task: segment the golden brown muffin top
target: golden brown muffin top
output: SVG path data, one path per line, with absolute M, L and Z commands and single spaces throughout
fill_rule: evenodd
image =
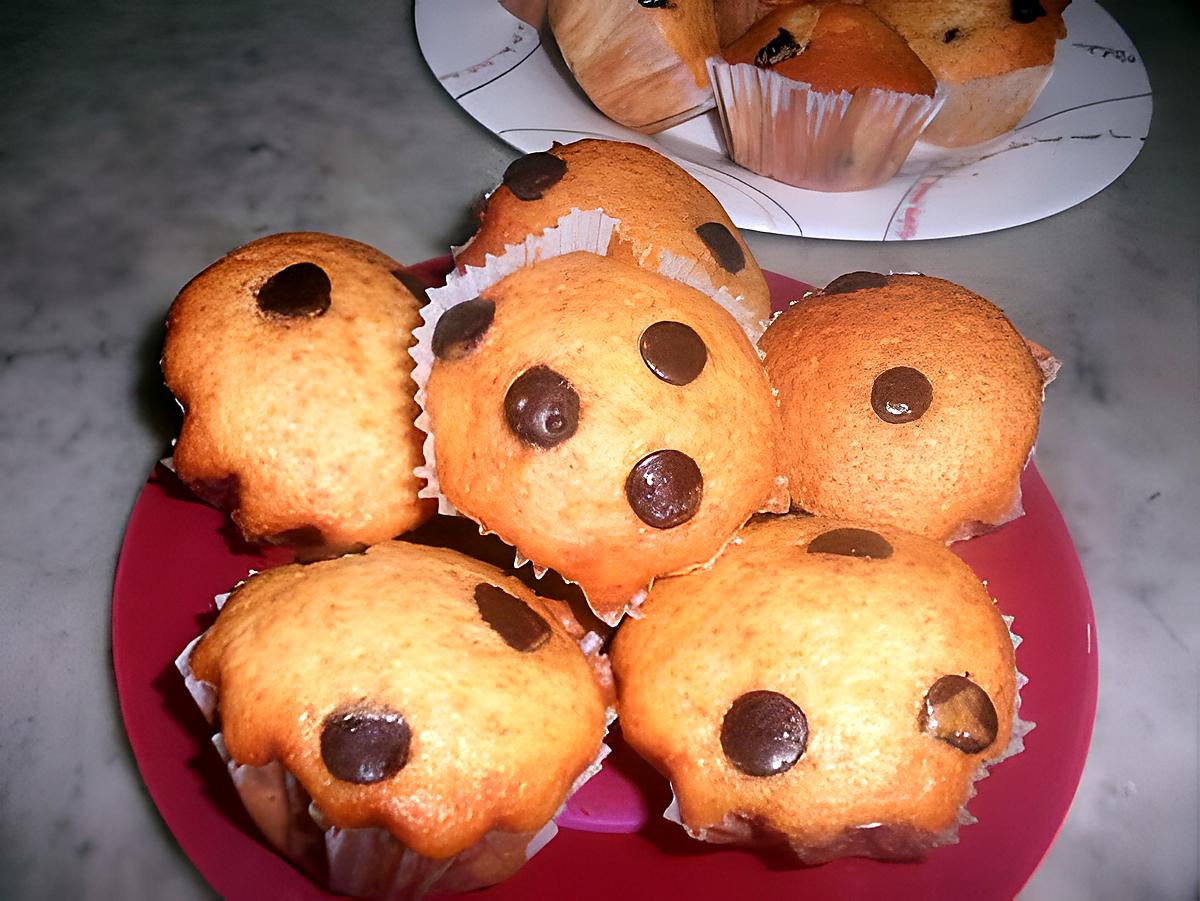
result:
M 1066 36 L 1063 13 L 1070 0 L 947 0 L 940 2 L 925 0 L 866 0 L 866 5 L 902 35 L 917 54 L 940 80 L 956 83 L 972 78 L 998 75 L 1017 69 L 1052 64 L 1056 41 Z
M 656 582 L 640 619 L 624 623 L 614 639 L 612 655 L 623 736 L 673 782 L 683 821 L 691 830 L 747 831 L 789 840 L 803 861 L 818 862 L 849 847 L 858 852 L 910 853 L 952 827 L 980 763 L 1000 756 L 1009 743 L 1015 706 L 1016 678 L 1012 644 L 1005 624 L 983 585 L 968 567 L 942 546 L 896 529 L 814 517 L 764 517 L 749 524 L 711 568 Z M 879 825 L 883 844 L 857 832 Z
M 412 329 L 421 321 L 409 271 L 379 251 L 353 240 L 315 233 L 288 233 L 265 237 L 233 251 L 192 279 L 175 299 L 168 316 L 162 367 L 167 385 L 184 409 L 184 421 L 174 453 L 177 473 L 202 496 L 231 513 L 248 537 L 342 549 L 392 538 L 431 516 L 434 507 L 415 496 L 420 486 L 412 471 L 420 458 L 411 357 Z
M 716 287 L 726 286 L 733 295 L 740 295 L 759 319 L 770 318 L 770 296 L 765 280 L 747 244 L 716 198 L 694 177 L 665 156 L 639 144 L 588 138 L 515 160 L 481 212 L 478 233 L 456 255 L 457 264 L 482 266 L 487 254 L 500 255 L 506 244 L 515 244 L 556 224 L 573 209 L 587 210 L 599 208 L 620 221 L 610 255 L 656 271 L 662 251 L 696 260 Z
M 517 548 L 523 556 L 579 584 L 596 613 L 612 625 L 655 576 L 708 562 L 751 514 L 778 501 L 776 446 L 779 413 L 758 356 L 730 314 L 697 290 L 642 269 L 590 253 L 571 253 L 523 268 L 441 315 L 432 337 L 435 356 L 423 402 L 431 421 L 438 480 L 445 496 L 457 509 Z
M 588 663 L 552 609 L 515 579 L 453 551 L 388 541 L 362 554 L 304 566 L 290 565 L 255 575 L 236 590 L 190 657 L 193 674 L 217 687 L 221 730 L 229 753 L 236 763 L 261 766 L 277 759 L 308 791 L 325 821 L 341 828 L 382 826 L 419 854 L 440 859 L 460 852 L 494 828 L 517 832 L 537 830 L 555 814 L 575 779 L 596 759 L 605 727 L 605 703 Z
M 898 33 L 865 7 L 844 3 L 804 3 L 778 8 L 759 21 L 724 52 L 729 63 L 756 65 L 790 79 L 810 84 L 817 92 L 832 92 L 876 88 L 911 94 L 933 95 L 937 84 L 933 75 Z

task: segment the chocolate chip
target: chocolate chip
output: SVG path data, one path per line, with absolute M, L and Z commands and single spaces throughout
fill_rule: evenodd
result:
M 979 753 L 997 740 L 998 720 L 995 708 L 987 693 L 979 686 L 966 677 L 952 674 L 940 677 L 927 691 L 918 719 L 920 730 L 968 754 Z
M 887 283 L 887 276 L 879 273 L 867 271 L 854 271 L 840 276 L 831 281 L 824 289 L 822 293 L 826 295 L 834 295 L 850 293 L 861 290 L 885 287 Z
M 944 33 L 944 43 L 949 43 L 956 39 L 959 33 L 959 29 L 955 28 L 951 28 Z
M 535 152 L 519 158 L 509 165 L 503 177 L 503 184 L 521 201 L 533 201 L 541 198 L 545 191 L 557 183 L 565 174 L 566 162 L 549 152 Z
M 768 68 L 800 54 L 804 49 L 786 29 L 780 28 L 776 36 L 757 51 L 755 58 L 755 65 L 760 68 Z
M 452 361 L 463 358 L 477 346 L 493 322 L 495 311 L 495 302 L 482 298 L 476 298 L 460 303 L 446 310 L 438 320 L 432 339 L 432 349 L 435 356 L 441 360 Z
M 693 518 L 699 508 L 703 493 L 703 476 L 698 466 L 692 458 L 677 450 L 666 449 L 654 452 L 641 459 L 632 469 L 625 483 L 626 497 L 634 513 L 645 523 L 655 528 L 664 530 L 676 527 Z
M 256 298 L 259 309 L 264 313 L 287 318 L 311 317 L 320 316 L 328 310 L 331 304 L 331 283 L 323 268 L 309 262 L 302 262 L 287 267 L 275 273 L 259 288 Z
M 1047 14 L 1039 0 L 1011 0 L 1011 19 L 1022 24 L 1028 24 Z
M 884 559 L 891 556 L 893 549 L 889 542 L 876 532 L 857 528 L 838 528 L 821 533 L 807 545 L 807 554 L 828 554 L 879 559 Z
M 320 742 L 322 759 L 331 775 L 340 781 L 358 784 L 370 784 L 392 777 L 407 764 L 411 739 L 411 731 L 401 714 L 387 709 L 353 709 L 332 714 L 323 722 Z
M 671 0 L 636 0 L 640 5 L 646 8 L 672 8 L 673 5 Z
M 474 598 L 480 614 L 486 623 L 513 649 L 522 652 L 530 652 L 539 648 L 547 642 L 552 632 L 546 620 L 521 599 L 496 586 L 486 583 L 479 583 L 474 590 Z
M 527 370 L 515 379 L 505 395 L 504 404 L 505 417 L 510 428 L 519 439 L 527 444 L 544 449 L 555 447 L 574 435 L 578 426 L 580 411 L 580 397 L 566 379 L 550 368 L 540 365 Z
M 428 287 L 422 280 L 413 274 L 403 269 L 392 269 L 391 273 L 417 300 L 419 306 L 424 307 L 429 301 L 427 291 Z
M 739 242 L 724 224 L 717 222 L 706 222 L 695 229 L 697 234 L 710 250 L 718 264 L 728 272 L 735 274 L 745 267 L 745 254 Z
M 910 422 L 920 418 L 928 409 L 932 401 L 933 389 L 928 379 L 918 370 L 908 367 L 894 367 L 880 374 L 874 381 L 871 394 L 871 405 L 878 418 L 887 423 L 898 424 Z
M 707 361 L 707 348 L 700 336 L 686 324 L 674 321 L 659 321 L 648 327 L 640 336 L 639 347 L 642 358 L 651 371 L 660 379 L 670 384 L 680 386 L 690 383 L 700 375 Z
M 766 690 L 755 690 L 742 695 L 735 700 L 724 716 L 720 736 L 721 746 L 727 758 L 737 769 L 750 776 L 763 777 L 783 773 L 792 767 L 806 751 L 808 733 L 807 719 L 801 708 L 783 694 Z
M 191 490 L 202 500 L 225 513 L 230 513 L 238 509 L 240 502 L 240 479 L 235 473 L 219 478 L 199 479 L 186 482 Z

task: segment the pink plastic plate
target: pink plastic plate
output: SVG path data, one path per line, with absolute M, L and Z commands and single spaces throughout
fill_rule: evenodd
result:
M 669 787 L 624 745 L 616 728 L 608 739 L 614 750 L 603 771 L 577 794 L 558 822 L 567 827 L 514 878 L 472 897 L 507 899 L 556 896 L 607 901 L 622 896 L 721 899 L 731 896 L 919 899 L 933 897 L 1012 898 L 1029 878 L 1052 843 L 1070 806 L 1086 756 L 1098 697 L 1094 615 L 1076 553 L 1055 502 L 1032 464 L 1023 477 L 1025 516 L 988 535 L 953 546 L 984 581 L 1024 640 L 1016 660 L 1030 680 L 1022 693 L 1022 717 L 1036 723 L 1023 753 L 995 767 L 968 807 L 980 822 L 961 829 L 959 843 L 935 850 L 920 862 L 901 864 L 852 859 L 800 870 L 768 855 L 700 844 L 660 816 L 670 797 Z M 156 467 L 138 498 L 129 520 L 115 578 L 112 614 L 113 661 L 123 720 L 143 778 L 161 815 L 190 859 L 219 894 L 232 899 L 329 897 L 265 845 L 242 809 L 209 738 L 210 732 L 173 665 L 176 657 L 215 617 L 213 598 L 254 570 L 287 563 L 291 553 L 277 549 L 261 552 L 238 541 L 219 512 L 197 501 L 164 467 Z M 801 295 L 808 285 L 768 273 L 777 308 Z M 444 274 L 449 262 L 438 258 L 421 267 L 432 281 Z

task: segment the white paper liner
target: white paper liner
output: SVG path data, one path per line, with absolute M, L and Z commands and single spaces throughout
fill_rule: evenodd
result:
M 602 740 L 596 757 L 575 779 L 553 817 L 537 830 L 516 832 L 495 828 L 458 854 L 446 859 L 429 859 L 408 848 L 383 827 L 342 829 L 327 823 L 297 779 L 276 759 L 261 766 L 239 764 L 229 755 L 221 731 L 210 739 L 226 767 L 247 813 L 272 846 L 310 876 L 340 894 L 396 901 L 419 898 L 431 891 L 466 892 L 497 883 L 513 874 L 557 834 L 556 818 L 564 812 L 568 799 L 600 771 L 612 749 Z M 174 661 L 188 691 L 210 725 L 217 719 L 217 687 L 193 675 L 189 658 L 205 633 L 194 638 Z M 602 639 L 589 631 L 578 642 L 594 671 L 601 654 Z M 605 737 L 617 713 L 611 704 L 605 709 Z M 231 591 L 214 597 L 218 612 L 230 596 Z
M 1024 751 L 1024 738 L 1037 724 L 1020 718 L 1021 690 L 1030 680 L 1017 668 L 1015 675 L 1014 710 L 1009 742 L 997 756 L 987 761 L 981 761 L 968 786 L 966 798 L 957 811 L 955 823 L 943 832 L 933 836 L 893 824 L 869 823 L 850 828 L 839 841 L 821 846 L 811 846 L 791 840 L 762 821 L 761 817 L 737 812 L 728 813 L 719 824 L 693 828 L 683 822 L 673 782 L 671 800 L 661 816 L 679 825 L 694 839 L 714 844 L 754 845 L 775 843 L 782 840 L 789 844 L 799 864 L 814 865 L 849 856 L 870 856 L 885 859 L 912 859 L 933 848 L 957 843 L 959 827 L 977 822 L 966 806 L 977 793 L 976 783 L 989 776 L 991 767 Z M 1014 617 L 1002 614 L 1014 652 L 1024 640 L 1011 629 Z
M 956 83 L 939 80 L 939 89 L 944 95 L 946 101 L 921 136 L 922 140 L 944 147 L 966 147 L 992 139 L 1013 129 L 1028 111 L 1046 86 L 1052 74 L 1052 63 L 1041 66 L 1027 67 L 998 75 L 975 78 Z
M 716 55 L 706 61 L 717 102 L 726 148 L 733 161 L 755 172 L 795 186 L 822 191 L 856 191 L 878 186 L 897 173 L 919 136 L 941 108 L 944 98 L 940 88 L 933 97 L 874 88 L 835 92 L 818 92 L 806 83 L 794 81 L 769 70 L 742 63 L 732 65 Z
M 528 236 L 521 244 L 507 245 L 501 256 L 486 254 L 484 267 L 469 266 L 451 272 L 444 287 L 428 289 L 429 302 L 421 309 L 422 323 L 413 332 L 415 343 L 409 350 L 415 364 L 412 376 L 416 386 L 415 395 L 420 411 L 415 424 L 424 434 L 423 461 L 413 472 L 424 484 L 417 496 L 437 499 L 440 514 L 461 515 L 441 489 L 436 462 L 436 441 L 427 407 L 427 384 L 434 361 L 431 342 L 439 320 L 449 308 L 478 296 L 505 277 L 536 262 L 579 251 L 604 255 L 620 222 L 600 209 L 585 211 L 575 209 L 558 220 L 558 225 Z M 715 288 L 696 261 L 662 251 L 659 263 L 659 273 L 704 293 L 724 309 L 740 326 L 761 358 L 756 342 L 765 327 L 726 287 Z M 631 596 L 623 609 L 597 614 L 601 620 L 614 627 L 624 615 L 633 613 L 644 601 L 650 585 Z M 514 567 L 518 568 L 533 561 L 506 536 L 479 522 L 480 534 L 495 534 L 514 547 Z M 772 512 L 786 511 L 786 482 L 777 477 L 775 494 L 767 501 L 766 508 Z M 720 554 L 720 550 L 708 560 L 679 571 L 709 567 Z M 534 564 L 534 575 L 540 579 L 547 567 Z

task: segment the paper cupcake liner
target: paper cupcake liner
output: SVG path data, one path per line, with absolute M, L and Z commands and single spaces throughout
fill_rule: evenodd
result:
M 422 324 L 413 331 L 415 343 L 410 351 L 415 363 L 412 376 L 416 385 L 416 398 L 420 411 L 415 424 L 425 434 L 422 463 L 414 472 L 425 484 L 418 496 L 437 500 L 440 513 L 459 516 L 459 512 L 442 491 L 436 465 L 436 438 L 427 409 L 427 384 L 434 361 L 431 342 L 439 319 L 453 306 L 476 297 L 507 276 L 538 261 L 580 251 L 605 255 L 620 222 L 599 209 L 586 211 L 575 209 L 558 220 L 558 225 L 527 237 L 521 244 L 508 245 L 500 256 L 487 254 L 482 268 L 468 265 L 449 274 L 445 287 L 428 289 L 429 302 L 421 309 Z M 716 288 L 695 260 L 663 251 L 659 259 L 659 273 L 701 291 L 722 307 L 736 321 L 753 345 L 765 324 L 757 322 L 752 312 L 724 287 Z M 514 547 L 514 567 L 531 563 L 538 578 L 547 570 L 529 557 L 505 535 L 479 522 L 480 534 L 493 534 Z M 634 612 L 645 599 L 646 589 L 634 593 L 623 610 L 597 615 L 609 625 L 615 625 L 624 614 Z M 778 484 L 775 496 L 768 500 L 767 507 L 775 513 L 787 508 L 781 498 L 786 498 L 786 483 Z M 709 566 L 719 553 L 710 560 L 695 564 L 694 568 Z
M 1013 129 L 1030 109 L 1052 76 L 1052 64 L 1020 69 L 999 75 L 975 78 L 959 83 L 939 82 L 939 89 L 945 96 L 944 105 L 921 135 L 922 141 L 945 147 L 966 147 L 995 138 Z
M 924 831 L 880 823 L 871 823 L 849 828 L 839 840 L 818 846 L 788 840 L 787 836 L 765 824 L 759 816 L 731 812 L 718 824 L 693 828 L 683 822 L 673 783 L 671 800 L 661 816 L 679 825 L 694 839 L 714 844 L 754 845 L 787 843 L 801 865 L 818 865 L 841 857 L 864 856 L 880 859 L 911 860 L 936 847 L 957 843 L 959 827 L 977 822 L 966 806 L 977 793 L 977 783 L 988 776 L 991 767 L 1024 751 L 1024 738 L 1037 724 L 1020 718 L 1021 690 L 1030 680 L 1017 668 L 1015 675 L 1015 688 L 1013 716 L 1009 742 L 997 756 L 981 763 L 970 779 L 965 800 L 956 813 L 955 823 L 942 832 L 932 836 Z M 1014 652 L 1024 640 L 1012 630 L 1013 617 L 1002 614 Z
M 602 741 L 595 759 L 577 776 L 553 817 L 537 830 L 516 832 L 495 828 L 484 834 L 477 842 L 448 859 L 427 858 L 410 849 L 383 827 L 341 828 L 327 822 L 300 782 L 277 759 L 260 766 L 237 763 L 227 751 L 222 732 L 216 732 L 211 739 L 226 768 L 246 811 L 269 843 L 313 880 L 340 894 L 391 900 L 419 898 L 431 891 L 464 892 L 494 884 L 510 877 L 557 834 L 556 818 L 563 812 L 570 797 L 599 772 L 611 749 Z M 174 662 L 191 696 L 210 725 L 216 721 L 218 694 L 217 686 L 196 677 L 189 666 L 192 653 L 204 634 L 192 640 Z M 578 642 L 595 669 L 600 637 L 588 631 Z M 609 699 L 605 719 L 605 734 L 617 716 Z M 229 597 L 228 593 L 214 598 L 219 611 Z
M 706 63 L 715 93 L 727 150 L 732 158 L 747 169 L 799 187 L 824 191 L 857 191 L 880 185 L 897 173 L 921 133 L 941 107 L 943 100 L 940 92 L 931 97 L 873 88 L 847 92 L 818 92 L 809 85 L 748 64 L 731 65 L 719 57 L 710 57 Z

